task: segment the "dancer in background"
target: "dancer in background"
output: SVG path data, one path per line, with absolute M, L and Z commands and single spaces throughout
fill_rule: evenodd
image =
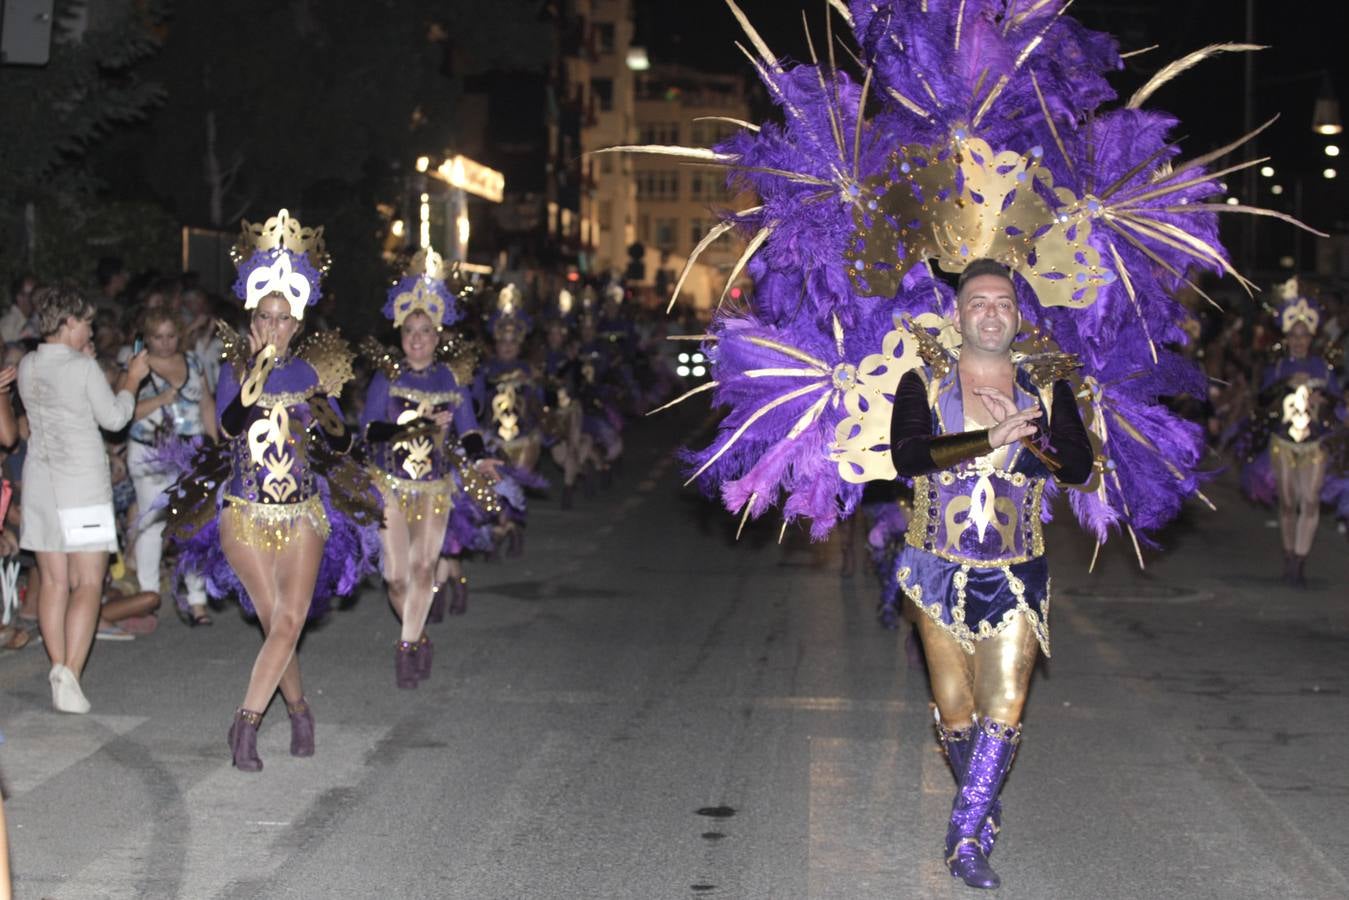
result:
M 335 398 L 352 374 L 352 352 L 335 332 L 314 333 L 293 351 L 307 307 L 317 302 L 327 264 L 321 229 L 304 228 L 283 209 L 260 226 L 243 222 L 242 237 L 234 252 L 238 274 L 235 291 L 251 314 L 247 341 L 223 328 L 227 357 L 215 395 L 222 444 L 199 448 L 192 461 L 192 471 L 169 492 L 169 538 L 179 544 L 179 567 L 203 575 L 212 593 L 236 593 L 246 611 L 257 616 L 265 637 L 228 735 L 234 766 L 243 771 L 259 771 L 263 764 L 256 751 L 257 727 L 278 688 L 291 721 L 291 755 L 302 757 L 315 754 L 314 717 L 304 692 L 296 649 L 307 618 L 323 614 L 331 597 L 351 592 L 375 562 L 380 517 L 379 498 L 366 473 L 347 456 L 353 442 Z
M 434 647 L 424 628 L 437 590 L 433 579 L 448 520 L 457 489 L 452 475 L 459 449 L 482 471 L 492 473 L 498 462 L 484 458 L 484 446 L 468 391 L 448 365 L 435 359 L 443 328 L 461 318 L 454 293 L 447 287 L 441 256 L 429 247 L 414 256 L 407 274 L 390 289 L 383 311 L 400 333 L 402 356 L 366 342 L 376 370 L 368 388 L 361 423 L 372 475 L 384 496 L 384 519 L 382 569 L 390 604 L 401 623 L 400 639 L 395 646 L 395 685 L 408 690 L 430 676 Z
M 1283 335 L 1282 354 L 1264 373 L 1250 430 L 1243 443 L 1249 458 L 1242 479 L 1249 495 L 1258 500 L 1276 500 L 1284 557 L 1283 579 L 1297 587 L 1306 587 L 1305 567 L 1318 526 L 1331 462 L 1326 438 L 1341 425 L 1343 397 L 1336 374 L 1327 360 L 1311 349 L 1323 316 L 1318 304 L 1300 291 L 1297 277 L 1279 287 L 1282 300 L 1277 319 Z M 1335 472 L 1332 493 L 1339 494 L 1342 473 Z

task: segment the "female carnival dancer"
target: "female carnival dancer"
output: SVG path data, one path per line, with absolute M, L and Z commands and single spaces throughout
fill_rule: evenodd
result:
M 527 508 L 525 489 L 545 490 L 548 483 L 535 473 L 542 448 L 541 414 L 546 400 L 535 368 L 522 358 L 522 351 L 531 326 L 530 318 L 520 310 L 520 292 L 514 284 L 502 288 L 496 299 L 497 310 L 488 323 L 493 342 L 493 355 L 481 364 L 475 384 L 483 419 L 488 423 L 486 438 L 488 450 L 505 460 L 496 487 L 501 507 L 494 530 L 494 544 L 506 543 L 508 556 L 519 556 L 523 551 Z
M 1337 377 L 1327 359 L 1310 352 L 1321 320 L 1321 308 L 1309 297 L 1301 294 L 1296 276 L 1280 287 L 1282 300 L 1278 316 L 1285 352 L 1264 372 L 1248 451 L 1261 454 L 1249 462 L 1242 477 L 1249 494 L 1262 501 L 1277 500 L 1284 558 L 1283 579 L 1296 586 L 1306 587 L 1305 566 L 1317 530 L 1331 456 L 1326 439 L 1338 427 L 1342 397 Z M 1332 493 L 1340 494 L 1341 475 L 1335 474 Z
M 424 629 L 437 590 L 432 580 L 457 489 L 452 472 L 457 460 L 451 445 L 459 445 L 476 467 L 490 475 L 498 463 L 484 457 L 484 446 L 468 391 L 447 364 L 435 360 L 443 328 L 461 318 L 454 295 L 447 286 L 441 256 L 429 247 L 413 257 L 408 274 L 391 288 L 383 312 L 400 332 L 402 359 L 369 340 L 365 346 L 377 369 L 368 388 L 361 422 L 371 472 L 385 498 L 382 568 L 389 601 L 401 623 L 400 639 L 395 646 L 395 683 L 398 688 L 411 689 L 430 675 L 434 647 Z
M 1236 276 L 1217 238 L 1217 212 L 1244 211 L 1219 202 L 1222 176 L 1244 165 L 1210 170 L 1209 165 L 1251 137 L 1186 162 L 1169 136 L 1177 120 L 1142 106 L 1159 86 L 1215 51 L 1213 47 L 1164 68 L 1119 108 L 1105 76 L 1122 65 L 1115 42 L 1064 15 L 1068 0 L 830 0 L 853 34 L 860 76 L 820 63 L 793 65 L 772 53 L 732 0 L 727 0 L 755 48 L 751 60 L 785 121 L 752 126 L 712 149 L 658 145 L 610 148 L 723 166 L 734 188 L 753 189 L 761 204 L 726 216 L 694 250 L 685 270 L 716 237 L 738 228 L 749 240 L 726 289 L 746 270 L 756 286 L 747 306 L 719 309 L 703 342 L 715 379 L 684 396 L 707 389 L 728 410 L 712 447 L 688 454 L 695 478 L 747 521 L 780 504 L 785 523 L 805 519 L 818 540 L 858 507 L 865 481 L 911 478 L 915 503 L 893 576 L 920 621 L 942 740 L 956 783 L 942 854 L 952 875 L 979 889 L 1000 884 L 988 861 L 1001 823 L 1000 792 L 1020 743 L 1025 688 L 1037 653 L 1049 651 L 1049 584 L 1039 523 L 1059 482 L 1086 481 L 1068 493 L 1072 511 L 1100 545 L 1113 529 L 1127 532 L 1136 548 L 1198 492 L 1203 430 L 1171 413 L 1160 398 L 1207 390 L 1202 372 L 1183 354 L 1185 309 L 1174 297 L 1194 268 Z M 958 297 L 933 270 L 964 276 Z
M 234 765 L 243 772 L 262 769 L 255 742 L 262 716 L 279 687 L 291 721 L 291 755 L 308 757 L 314 753 L 314 720 L 303 690 L 296 648 L 307 617 L 322 615 L 329 597 L 349 593 L 373 566 L 380 516 L 379 499 L 365 472 L 348 457 L 352 439 L 335 398 L 352 374 L 352 352 L 334 332 L 312 335 L 291 353 L 307 306 L 317 303 L 327 262 L 321 229 L 305 228 L 284 209 L 261 225 L 243 222 L 241 239 L 233 251 L 239 276 L 233 288 L 251 314 L 247 341 L 220 324 L 226 351 L 215 398 L 222 444 L 199 448 L 192 462 L 194 470 L 169 491 L 169 535 L 179 546 L 179 569 L 202 573 L 212 595 L 237 594 L 244 609 L 259 619 L 265 638 L 228 736 Z

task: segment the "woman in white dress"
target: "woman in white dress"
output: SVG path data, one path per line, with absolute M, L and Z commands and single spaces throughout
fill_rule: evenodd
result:
M 132 356 L 114 394 L 97 362 L 88 353 L 94 308 L 78 291 L 53 286 L 34 293 L 34 308 L 45 342 L 20 362 L 17 382 L 30 422 L 30 437 L 23 471 L 24 499 L 19 546 L 35 553 L 41 582 L 39 625 L 52 666 L 49 677 L 54 707 L 61 712 L 84 713 L 90 708 L 79 683 L 95 632 L 109 551 L 118 550 L 112 515 L 112 494 L 108 460 L 99 427 L 115 431 L 130 422 L 135 404 L 133 389 L 148 375 L 149 364 L 144 351 Z

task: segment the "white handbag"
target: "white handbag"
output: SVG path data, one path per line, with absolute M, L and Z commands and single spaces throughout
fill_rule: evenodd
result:
M 59 522 L 67 545 L 73 547 L 113 543 L 117 540 L 112 503 L 104 503 L 87 506 L 58 509 Z

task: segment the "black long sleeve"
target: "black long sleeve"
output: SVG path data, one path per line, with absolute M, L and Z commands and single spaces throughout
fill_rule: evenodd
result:
M 904 477 L 914 477 L 949 467 L 952 459 L 967 459 L 990 452 L 986 430 L 934 435 L 926 388 L 920 376 L 912 371 L 903 375 L 896 393 L 891 424 L 891 456 L 898 474 Z M 1061 467 L 1054 473 L 1057 480 L 1066 484 L 1081 484 L 1090 477 L 1094 458 L 1091 442 L 1080 416 L 1072 389 L 1065 380 L 1055 381 L 1052 394 L 1052 414 L 1049 432 L 1050 454 Z
M 890 443 L 892 462 L 901 477 L 914 477 L 949 467 L 959 461 L 991 452 L 987 430 L 934 435 L 932 425 L 932 412 L 928 404 L 927 391 L 921 377 L 913 370 L 902 377 L 896 393 L 892 414 Z
M 1082 484 L 1090 477 L 1094 461 L 1094 452 L 1089 436 L 1080 416 L 1073 390 L 1065 380 L 1059 380 L 1054 383 L 1052 398 L 1052 414 L 1049 437 L 1052 455 L 1061 467 L 1053 474 L 1058 481 L 1065 484 Z
M 248 408 L 242 404 L 242 390 L 221 413 L 219 419 L 222 432 L 226 438 L 231 438 L 237 436 L 242 433 L 247 422 Z

